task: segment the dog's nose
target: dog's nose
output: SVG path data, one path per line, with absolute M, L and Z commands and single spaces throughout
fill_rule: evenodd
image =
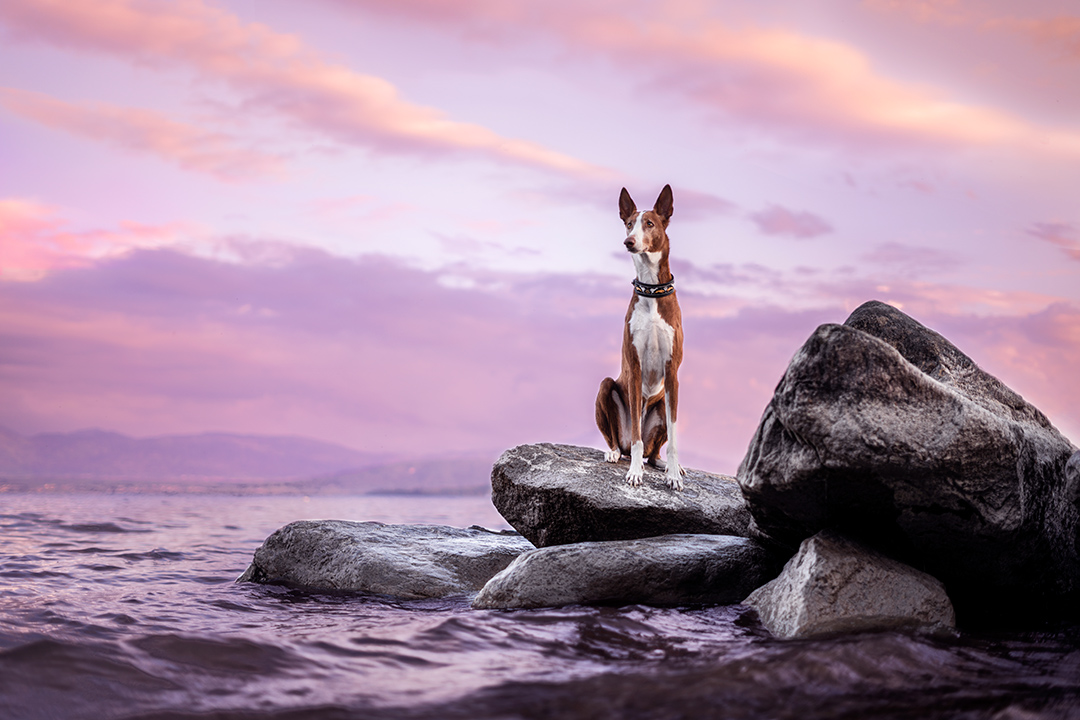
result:
M 631 237 L 625 238 L 624 244 L 628 250 L 632 250 L 635 244 L 635 240 Z

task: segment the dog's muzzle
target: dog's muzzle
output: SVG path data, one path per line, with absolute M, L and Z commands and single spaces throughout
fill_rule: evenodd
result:
M 635 245 L 635 240 L 631 237 L 627 237 L 624 243 L 628 251 L 633 252 Z

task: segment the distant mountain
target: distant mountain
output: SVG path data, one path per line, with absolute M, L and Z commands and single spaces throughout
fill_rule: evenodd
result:
M 359 452 L 339 445 L 298 437 L 245 435 L 222 433 L 144 438 L 134 438 L 117 433 L 98 430 L 87 430 L 69 433 L 46 433 L 27 437 L 0 427 L 0 479 L 31 479 L 36 478 L 165 480 L 182 478 L 263 479 L 311 478 L 383 463 L 397 458 L 387 454 Z
M 24 436 L 0 426 L 0 491 L 54 491 L 208 493 L 336 495 L 377 494 L 480 494 L 490 491 L 490 472 L 497 452 L 465 456 L 416 458 L 408 460 L 386 453 L 363 453 L 339 445 L 298 437 L 210 433 L 186 436 L 165 436 L 139 439 L 112 432 L 93 430 Z

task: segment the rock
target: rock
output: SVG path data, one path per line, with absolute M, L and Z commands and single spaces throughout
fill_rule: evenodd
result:
M 647 466 L 643 486 L 633 488 L 625 480 L 628 459 L 616 464 L 605 462 L 601 451 L 582 447 L 544 443 L 518 446 L 503 453 L 492 469 L 492 501 L 504 518 L 525 537 L 538 547 L 590 541 L 623 540 L 680 533 L 692 533 L 747 536 L 750 524 L 750 516 L 734 478 L 687 469 L 684 491 L 667 489 L 663 473 Z
M 477 527 L 462 529 L 443 526 L 411 525 L 389 525 L 377 522 L 356 522 L 336 520 L 295 521 L 274 532 L 255 552 L 253 562 L 237 582 L 279 583 L 318 589 L 347 590 L 415 599 L 474 593 L 522 552 L 534 546 L 516 534 L 499 533 Z
M 803 638 L 842 632 L 920 628 L 936 630 L 951 629 L 955 624 L 955 613 L 942 583 L 933 577 L 889 558 L 830 531 L 825 531 L 803 541 L 798 552 L 786 565 L 778 577 L 752 593 L 743 603 L 756 609 L 765 627 L 776 636 L 783 638 Z
M 757 529 L 792 546 L 822 529 L 835 528 L 942 579 L 962 616 L 1013 614 L 1018 608 L 1047 610 L 1065 607 L 1080 591 L 1078 552 L 1078 484 L 1066 482 L 1066 464 L 1076 449 L 1051 424 L 1046 417 L 935 332 L 888 305 L 873 301 L 858 308 L 844 325 L 821 325 L 794 357 L 763 416 L 737 475 Z
M 746 538 L 714 535 L 676 534 L 643 539 L 578 543 L 540 548 L 524 553 L 487 583 L 473 601 L 474 608 L 522 608 L 553 607 L 571 604 L 631 605 L 736 604 L 751 590 L 775 575 L 780 566 L 762 544 Z

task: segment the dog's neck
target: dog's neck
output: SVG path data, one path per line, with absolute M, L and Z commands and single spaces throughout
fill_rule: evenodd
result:
M 668 283 L 673 279 L 669 268 L 668 253 L 665 249 L 661 252 L 643 252 L 632 255 L 638 281 L 646 284 L 657 284 Z

